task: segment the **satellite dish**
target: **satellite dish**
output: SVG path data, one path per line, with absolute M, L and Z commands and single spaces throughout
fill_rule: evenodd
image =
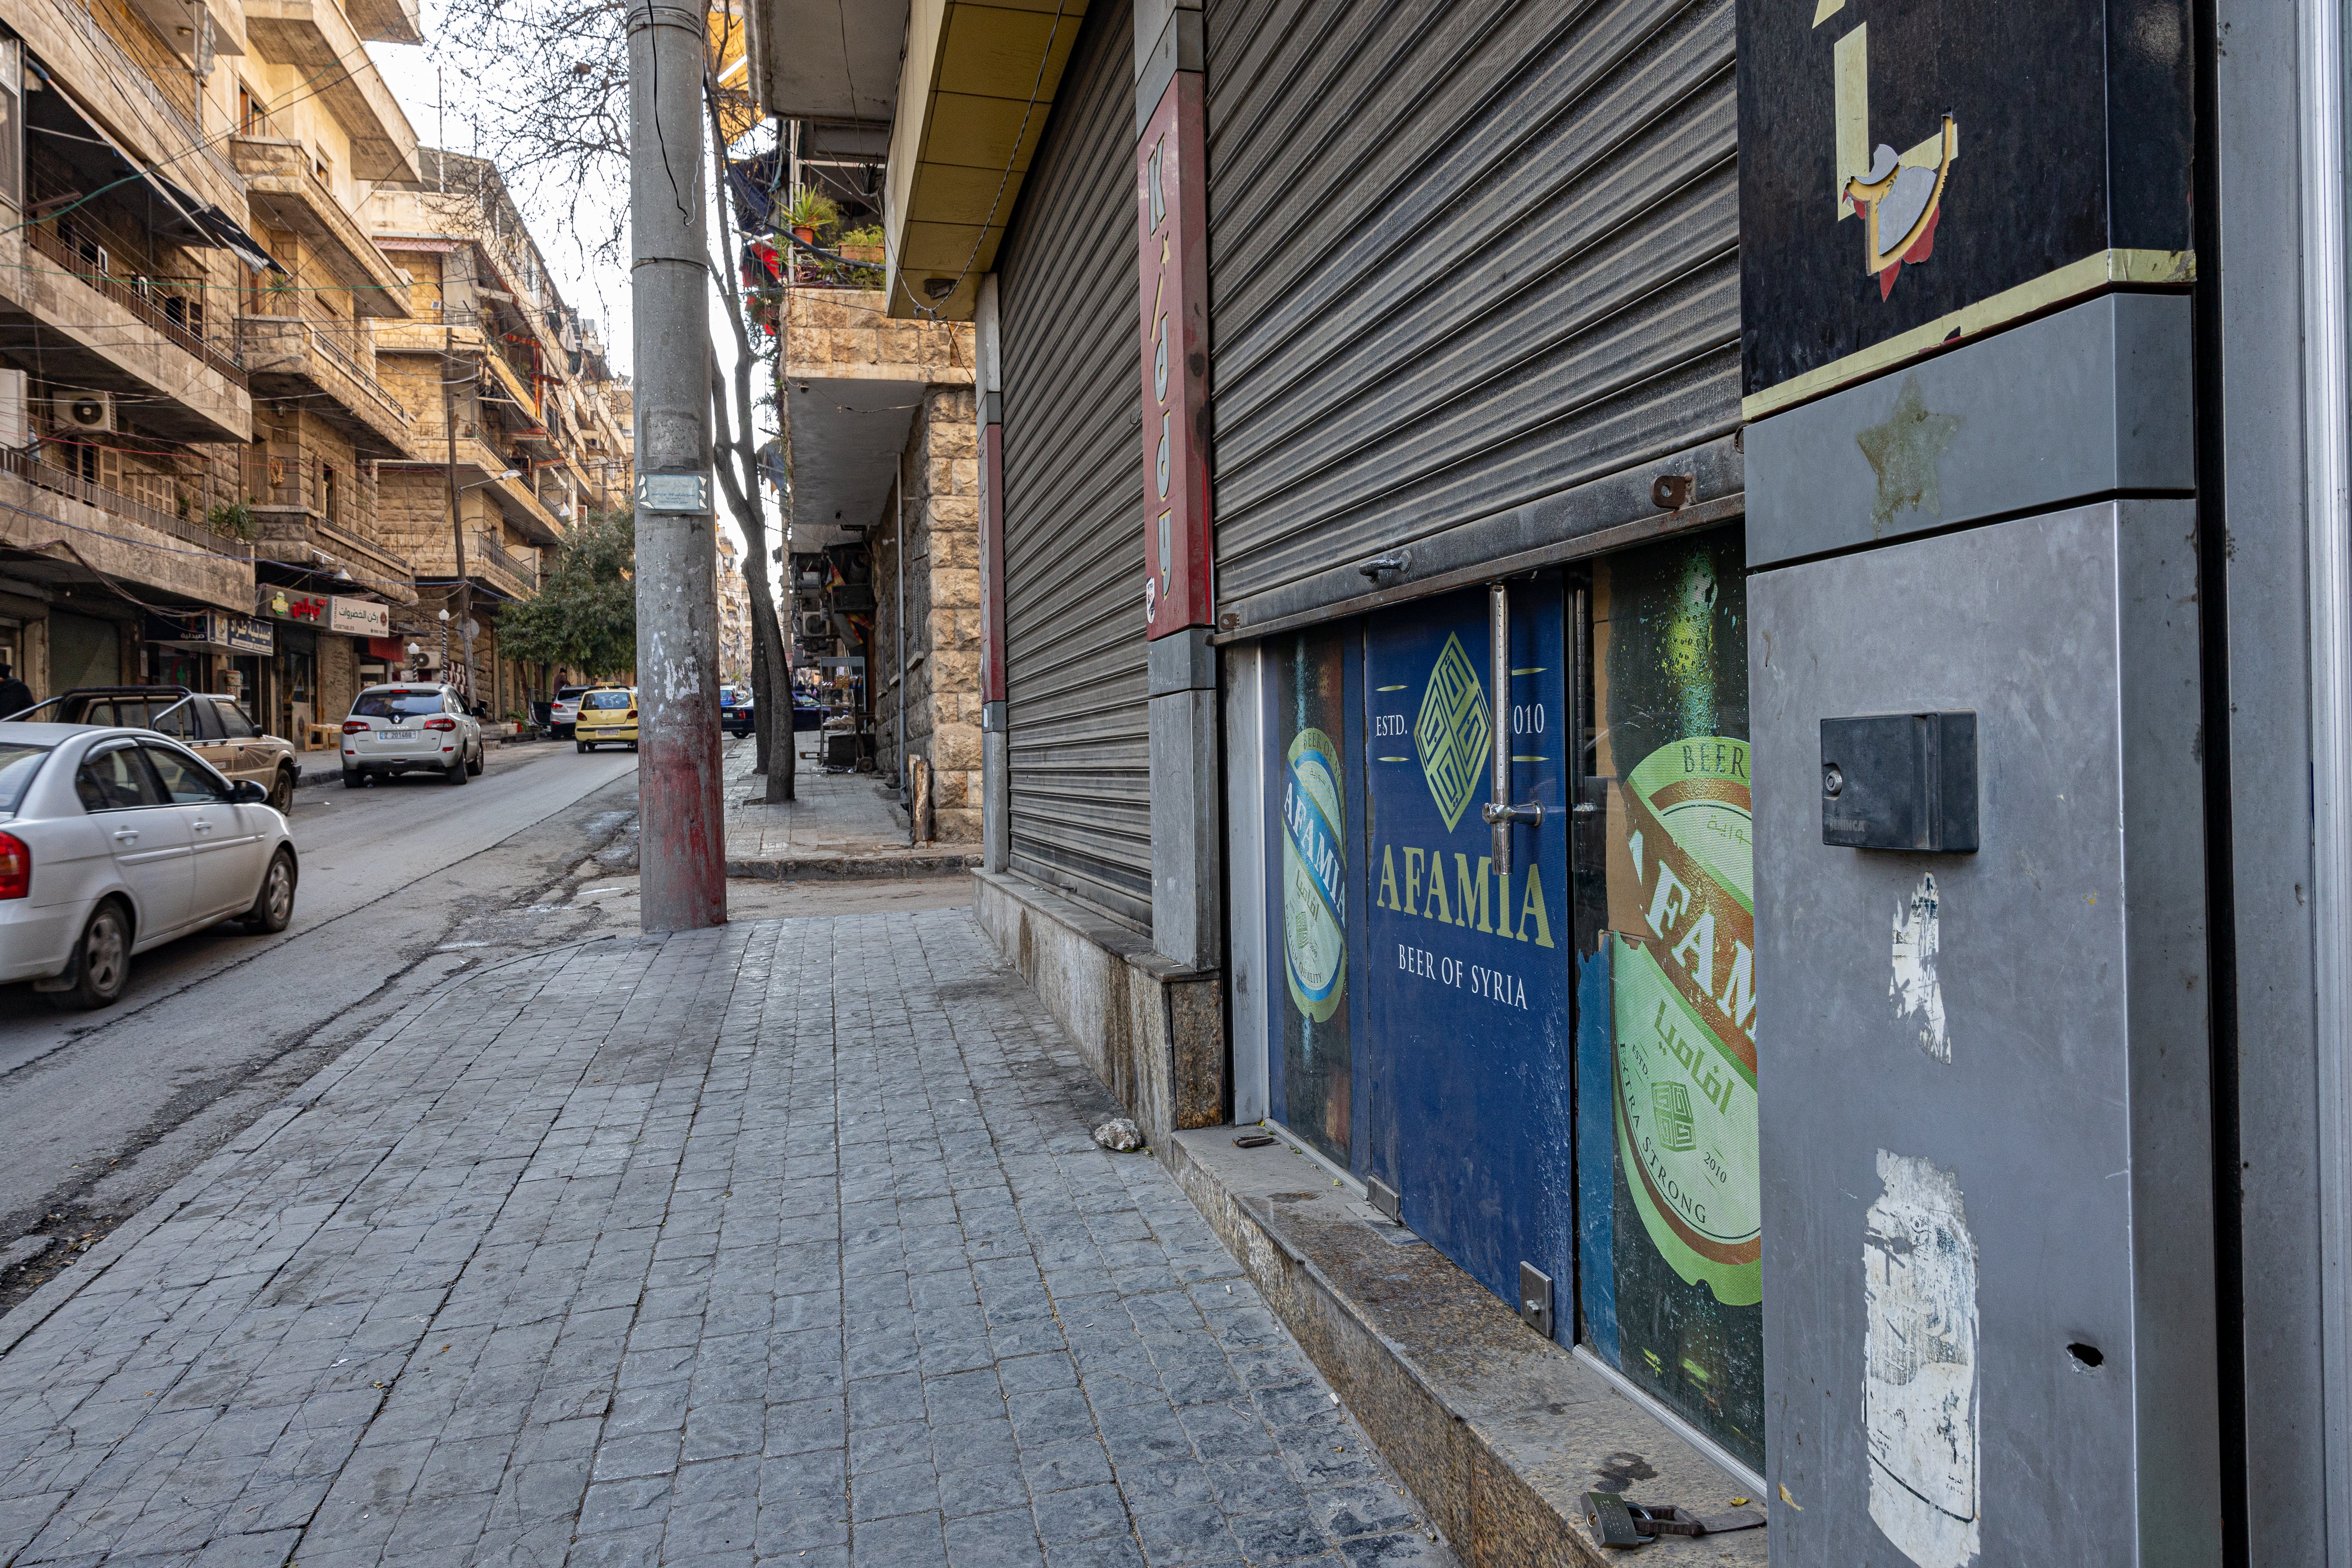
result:
M 474 618 L 468 617 L 464 624 L 463 631 L 467 637 L 471 638 L 478 637 L 480 630 L 479 623 Z

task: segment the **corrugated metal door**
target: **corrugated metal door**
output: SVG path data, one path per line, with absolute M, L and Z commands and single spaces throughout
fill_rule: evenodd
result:
M 1723 435 L 1738 426 L 1738 310 L 1733 0 L 1209 0 L 1205 21 L 1218 587 L 1227 605 Z
M 1128 8 L 1097 4 L 1087 16 L 999 262 L 1003 342 L 1005 627 L 1012 866 L 1147 931 L 1150 921 L 1150 776 L 1144 584 L 1143 499 L 1132 157 L 1131 20 Z

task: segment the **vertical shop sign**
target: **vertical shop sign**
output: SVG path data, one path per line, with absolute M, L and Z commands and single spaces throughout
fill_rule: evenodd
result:
M 1607 558 L 1592 569 L 1586 763 L 1606 806 L 1582 830 L 1602 839 L 1579 864 L 1598 867 L 1605 887 L 1578 901 L 1588 925 L 1577 932 L 1579 993 L 1577 1157 L 1582 1247 L 1579 1301 L 1590 1345 L 1749 1464 L 1762 1466 L 1760 1177 L 1758 1140 L 1757 1006 L 1743 563 L 1738 535 L 1717 533 Z
M 1567 742 L 1560 583 L 1546 575 L 1512 590 L 1508 690 L 1488 689 L 1488 595 L 1483 588 L 1383 613 L 1367 620 L 1364 658 L 1367 929 L 1362 1079 L 1369 1100 L 1367 1171 L 1398 1191 L 1404 1222 L 1494 1292 L 1516 1303 L 1522 1262 L 1566 1281 L 1572 1258 L 1569 1000 Z M 1492 832 L 1474 805 L 1486 793 L 1496 703 L 1510 740 L 1512 800 L 1547 808 L 1541 825 L 1514 826 L 1510 871 L 1495 868 Z
M 1360 814 L 1360 782 L 1348 763 L 1349 737 L 1361 728 L 1351 724 L 1350 672 L 1359 644 L 1353 628 L 1325 628 L 1293 635 L 1276 643 L 1276 722 L 1270 726 L 1272 807 L 1281 826 L 1279 847 L 1271 849 L 1273 943 L 1283 954 L 1286 984 L 1268 1000 L 1275 1013 L 1270 1032 L 1269 1093 L 1275 1119 L 1346 1169 L 1353 1153 L 1356 1112 L 1349 983 L 1350 908 L 1360 900 L 1360 870 L 1350 855 Z
M 1207 289 L 1204 141 L 1201 72 L 1178 71 L 1144 131 L 1137 151 L 1141 300 L 1142 433 L 1146 468 L 1146 614 L 1150 638 L 1212 622 L 1212 559 L 1207 425 Z

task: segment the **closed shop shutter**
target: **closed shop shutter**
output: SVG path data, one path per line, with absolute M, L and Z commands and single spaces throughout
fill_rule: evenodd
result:
M 1690 447 L 1738 428 L 1738 300 L 1733 0 L 1608 0 L 1571 6 L 1530 0 L 1208 0 L 1205 30 L 1219 601 L 1252 620 L 1308 609 L 1365 589 L 1350 568 L 1368 558 Z M 1639 514 L 1625 507 L 1615 516 L 1556 521 L 1573 533 Z M 1646 486 L 1625 488 L 1646 510 Z
M 1148 931 L 1150 919 L 1150 771 L 1143 581 L 1145 576 L 1136 251 L 1132 163 L 1131 20 L 1127 7 L 1095 5 L 1086 19 L 999 264 L 1002 330 L 1007 711 L 1012 867 Z
M 53 611 L 48 617 L 49 652 L 49 685 L 52 695 L 80 687 L 121 685 L 121 634 L 116 623 Z

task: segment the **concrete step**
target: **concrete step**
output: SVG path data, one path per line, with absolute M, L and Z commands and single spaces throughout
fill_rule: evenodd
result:
M 1244 1129 L 1225 1126 L 1172 1132 L 1157 1151 L 1264 1297 L 1467 1564 L 1575 1564 L 1587 1568 L 1624 1561 L 1622 1552 L 1601 1550 L 1583 1522 L 1581 1495 L 1593 1489 L 1706 1513 L 1767 1510 L 1759 1487 L 1727 1471 L 1681 1430 L 1622 1392 L 1602 1369 L 1527 1329 L 1513 1310 L 1410 1232 L 1392 1225 L 1289 1140 L 1245 1151 L 1232 1142 Z M 1663 1537 L 1639 1552 L 1644 1566 L 1700 1563 L 1766 1568 L 1769 1526 L 1696 1538 Z

